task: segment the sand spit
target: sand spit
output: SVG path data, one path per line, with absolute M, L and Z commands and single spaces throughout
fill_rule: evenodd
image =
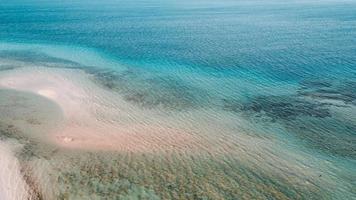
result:
M 238 127 L 231 124 L 244 124 L 233 118 L 229 119 L 215 112 L 205 113 L 196 110 L 182 113 L 170 113 L 166 114 L 161 110 L 157 111 L 142 109 L 125 101 L 119 94 L 105 89 L 96 84 L 90 75 L 81 70 L 39 67 L 29 67 L 27 68 L 20 68 L 4 72 L 0 76 L 0 87 L 34 93 L 47 98 L 58 104 L 64 114 L 64 121 L 59 121 L 59 126 L 51 130 L 46 135 L 47 140 L 63 148 L 93 150 L 112 150 L 122 152 L 145 153 L 170 152 L 187 154 L 207 153 L 213 156 L 228 155 L 234 155 L 244 160 L 246 159 L 254 163 L 264 157 L 266 163 L 279 163 L 281 156 L 273 152 L 274 141 L 256 137 L 241 132 Z M 297 156 L 292 153 L 283 155 L 287 158 Z M 267 148 L 270 153 L 265 155 Z M 292 162 L 289 167 L 294 168 Z M 281 160 L 280 167 L 284 166 Z
M 0 177 L 0 200 L 6 200 L 10 199 L 31 200 L 43 199 L 38 187 L 37 176 L 33 176 L 32 172 L 34 168 L 28 161 L 33 160 L 37 152 L 51 152 L 53 149 L 53 145 L 45 145 L 48 143 L 45 136 L 62 122 L 63 117 L 60 109 L 57 104 L 41 96 L 27 92 L 5 89 L 1 88 L 0 91 Z M 37 168 L 35 169 L 40 171 L 44 168 Z
M 80 70 L 66 69 L 52 69 L 51 68 L 22 68 L 2 73 L 0 77 L 0 87 L 34 93 L 50 99 L 59 105 L 63 112 L 65 120 L 58 129 L 53 130 L 48 136 L 50 140 L 61 146 L 68 148 L 91 149 L 119 150 L 128 151 L 139 151 L 148 152 L 153 150 L 157 150 L 193 148 L 199 138 L 195 138 L 190 134 L 176 128 L 162 126 L 160 122 L 149 119 L 151 113 L 145 113 L 129 104 L 116 95 L 105 90 L 91 81 L 89 75 Z
M 3 72 L 0 76 L 0 87 L 33 93 L 49 99 L 58 104 L 64 114 L 64 121 L 59 121 L 59 126 L 51 130 L 46 134 L 48 141 L 65 148 L 91 150 L 112 150 L 122 152 L 145 153 L 154 153 L 158 152 L 192 154 L 207 153 L 211 155 L 232 154 L 241 158 L 258 155 L 262 155 L 266 146 L 273 147 L 273 141 L 248 135 L 239 130 L 239 125 L 235 126 L 234 124 L 245 124 L 233 118 L 228 118 L 216 112 L 194 110 L 183 112 L 168 113 L 163 110 L 151 110 L 143 109 L 127 102 L 117 93 L 103 88 L 94 81 L 92 76 L 79 69 L 69 69 L 38 67 L 25 67 Z M 279 160 L 277 155 L 271 154 L 268 158 L 272 164 Z
M 0 200 L 24 200 L 29 199 L 30 195 L 29 188 L 25 181 L 21 172 L 21 167 L 19 162 L 15 156 L 13 151 L 16 148 L 16 144 L 9 142 L 0 141 L 0 161 L 1 165 L 0 170 Z

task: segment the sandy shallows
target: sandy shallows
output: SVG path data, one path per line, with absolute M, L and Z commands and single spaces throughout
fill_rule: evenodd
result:
M 113 150 L 122 152 L 149 153 L 159 152 L 192 153 L 207 153 L 215 155 L 228 154 L 233 154 L 241 158 L 251 156 L 255 157 L 261 155 L 265 152 L 264 147 L 274 146 L 271 141 L 249 135 L 241 131 L 241 126 L 244 122 L 212 110 L 190 110 L 182 112 L 165 111 L 164 109 L 145 109 L 127 102 L 117 93 L 102 87 L 94 81 L 95 77 L 81 70 L 73 69 L 34 67 L 27 67 L 2 72 L 0 76 L 0 88 L 14 89 L 33 93 L 47 98 L 58 104 L 64 114 L 64 120 L 58 121 L 58 125 L 46 134 L 48 141 L 65 148 L 91 150 Z M 279 156 L 271 154 L 268 158 L 272 164 Z
M 40 133 L 41 142 L 45 141 L 65 149 L 98 150 L 108 150 L 123 155 L 127 155 L 129 163 L 133 155 L 151 155 L 155 158 L 171 159 L 173 154 L 179 158 L 178 167 L 185 159 L 189 160 L 188 166 L 200 159 L 213 161 L 219 163 L 226 159 L 234 158 L 234 165 L 243 165 L 250 169 L 258 169 L 271 176 L 279 177 L 289 184 L 304 188 L 313 184 L 318 185 L 322 181 L 328 184 L 333 182 L 325 176 L 321 179 L 317 162 L 310 160 L 307 155 L 298 152 L 286 150 L 281 154 L 281 147 L 271 138 L 262 138 L 247 134 L 242 125 L 244 121 L 220 112 L 212 110 L 192 110 L 181 112 L 175 112 L 156 109 L 145 109 L 127 102 L 117 93 L 102 87 L 94 81 L 95 77 L 81 70 L 73 69 L 34 67 L 28 67 L 4 71 L 0 75 L 0 88 L 29 92 L 50 100 L 59 106 L 63 118 L 54 121 L 56 125 Z M 53 167 L 33 167 L 37 178 L 45 174 L 52 177 L 46 178 L 39 178 L 39 188 L 46 188 L 47 184 L 41 184 L 47 180 L 55 180 L 47 182 L 55 183 L 59 181 L 53 174 L 60 169 L 55 169 L 53 173 L 36 172 L 36 169 L 51 169 L 57 165 L 55 160 L 51 160 L 49 165 Z M 225 175 L 227 188 L 235 188 L 229 181 L 230 176 Z M 172 169 L 172 176 L 185 176 Z M 88 158 L 85 162 L 91 167 L 92 160 Z M 147 182 L 152 181 L 155 177 L 148 177 Z M 238 173 L 235 173 L 236 181 L 239 182 Z M 41 159 L 37 163 L 48 163 Z M 215 188 L 213 180 L 210 187 Z M 46 159 L 55 158 L 45 155 Z M 170 161 L 165 166 L 171 167 Z M 136 165 L 145 164 L 139 161 Z M 64 155 L 65 160 L 69 155 Z M 69 166 L 68 171 L 73 169 Z M 196 184 L 201 185 L 204 181 Z M 49 189 L 42 189 L 43 192 Z M 83 178 L 79 176 L 79 181 Z M 150 168 L 155 171 L 154 167 Z
M 3 72 L 0 76 L 0 87 L 26 91 L 41 95 L 57 103 L 62 110 L 65 120 L 59 121 L 60 125 L 47 133 L 47 140 L 66 148 L 90 150 L 110 150 L 139 153 L 170 152 L 189 154 L 206 153 L 214 156 L 229 155 L 234 155 L 242 160 L 265 166 L 273 171 L 284 168 L 299 168 L 293 160 L 300 159 L 298 155 L 292 152 L 279 154 L 280 150 L 275 144 L 273 140 L 255 137 L 241 131 L 241 126 L 244 122 L 236 119 L 227 117 L 219 112 L 194 110 L 182 112 L 166 112 L 162 110 L 146 110 L 126 102 L 119 94 L 103 88 L 92 80 L 95 78 L 81 70 L 71 69 L 36 67 L 28 67 Z M 303 171 L 304 166 L 300 166 L 299 170 Z M 261 159 L 265 159 L 263 163 L 259 163 Z

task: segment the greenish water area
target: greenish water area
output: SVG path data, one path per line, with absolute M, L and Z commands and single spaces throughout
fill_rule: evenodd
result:
M 26 0 L 0 1 L 0 140 L 4 147 L 0 151 L 5 166 L 0 167 L 0 174 L 14 174 L 22 185 L 11 187 L 6 179 L 0 179 L 0 191 L 8 191 L 1 199 L 20 199 L 26 194 L 28 199 L 251 199 L 356 199 L 356 2 L 349 0 L 273 1 L 215 0 L 183 1 L 162 0 L 118 1 L 48 1 Z

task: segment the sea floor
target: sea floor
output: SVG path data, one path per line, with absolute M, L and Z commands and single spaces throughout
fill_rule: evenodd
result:
M 1 162 L 6 164 L 0 170 L 0 193 L 7 199 L 267 199 L 350 199 L 355 198 L 355 154 L 346 152 L 354 149 L 354 144 L 344 143 L 345 149 L 334 148 L 335 143 L 331 142 L 329 150 L 324 151 L 314 138 L 301 139 L 306 135 L 295 136 L 288 128 L 295 130 L 295 119 L 306 125 L 314 120 L 323 120 L 331 114 L 340 118 L 351 115 L 356 110 L 343 102 L 337 101 L 339 106 L 328 110 L 302 100 L 293 98 L 290 105 L 270 104 L 270 97 L 256 99 L 245 105 L 239 105 L 234 101 L 225 100 L 223 109 L 217 106 L 196 106 L 196 102 L 189 98 L 191 94 L 174 87 L 172 91 L 158 85 L 162 83 L 149 79 L 149 87 L 142 82 L 128 83 L 122 80 L 126 78 L 105 69 L 88 66 L 66 58 L 41 57 L 36 60 L 25 58 L 16 51 L 0 58 L 0 116 Z M 287 109 L 292 119 L 282 125 L 273 123 L 284 116 L 283 110 Z M 349 126 L 351 132 L 356 122 L 350 118 Z M 197 98 L 204 98 L 204 91 L 195 89 L 200 92 Z M 138 88 L 134 94 L 129 90 L 130 86 Z M 156 93 L 161 92 L 158 99 L 154 99 Z M 213 97 L 208 103 L 215 102 Z M 257 107 L 256 102 L 263 102 Z M 310 111 L 305 113 L 305 107 Z M 14 178 L 9 181 L 9 175 Z

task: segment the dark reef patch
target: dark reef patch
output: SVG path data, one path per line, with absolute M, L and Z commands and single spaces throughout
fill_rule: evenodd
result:
M 208 93 L 202 89 L 192 86 L 179 79 L 167 76 L 157 76 L 141 70 L 131 70 L 133 69 L 122 72 L 108 71 L 107 70 L 101 71 L 96 71 L 90 70 L 89 73 L 92 73 L 97 81 L 102 85 L 109 89 L 116 91 L 123 95 L 124 99 L 127 101 L 146 108 L 162 107 L 166 109 L 181 110 L 200 107 L 208 101 L 209 97 Z
M 284 127 L 291 133 L 297 137 L 302 141 L 306 142 L 308 146 L 314 149 L 325 152 L 331 153 L 332 155 L 336 155 L 349 158 L 356 159 L 356 125 L 345 121 L 341 121 L 337 119 L 330 118 L 324 119 L 317 119 L 313 118 L 311 119 L 299 119 L 295 121 L 291 122 L 285 122 Z
M 263 113 L 274 121 L 279 120 L 293 120 L 299 117 L 307 117 L 305 116 L 312 117 L 321 118 L 332 117 L 328 109 L 324 107 L 324 104 L 307 100 L 300 98 L 292 96 L 262 96 L 253 99 L 242 107 L 243 112 L 244 111 L 256 113 Z
M 16 66 L 8 65 L 6 65 L 0 64 L 0 71 L 11 70 L 16 68 Z
M 322 80 L 305 80 L 301 82 L 300 83 L 300 87 L 304 89 L 317 88 L 328 88 L 332 86 L 332 83 L 328 82 L 330 81 Z
M 356 82 L 351 81 L 337 82 L 322 80 L 315 80 L 311 81 L 305 81 L 301 82 L 297 93 L 293 95 L 282 95 L 258 96 L 250 99 L 246 102 L 241 102 L 232 98 L 223 100 L 222 105 L 224 110 L 231 112 L 244 114 L 246 117 L 257 123 L 270 123 L 273 127 L 273 123 L 280 123 L 287 131 L 295 136 L 312 148 L 335 155 L 351 158 L 356 158 L 356 125 L 352 123 L 349 119 L 344 119 L 333 115 L 332 109 L 336 109 L 340 108 L 347 109 L 355 109 L 356 95 Z
M 229 99 L 222 99 L 222 106 L 223 110 L 236 113 L 241 112 L 243 110 L 244 104 L 241 102 L 235 99 L 231 98 Z
M 356 105 L 356 82 L 352 81 L 336 82 L 322 80 L 320 81 L 305 81 L 301 82 L 296 94 L 292 95 L 273 95 L 257 96 L 249 99 L 248 101 L 244 102 L 239 101 L 233 98 L 222 99 L 222 106 L 224 110 L 235 112 L 248 112 L 251 114 L 259 114 L 263 113 L 264 115 L 269 117 L 273 120 L 293 120 L 299 117 L 307 116 L 311 117 L 322 118 L 331 117 L 330 106 L 337 107 L 347 107 L 351 108 L 352 105 Z M 324 100 L 333 100 L 336 102 L 327 102 Z
M 298 91 L 298 95 L 300 96 L 313 98 L 317 100 L 333 100 L 340 101 L 346 104 L 351 104 L 356 105 L 356 81 L 345 81 L 339 82 L 325 81 L 305 81 L 300 83 L 301 87 Z

